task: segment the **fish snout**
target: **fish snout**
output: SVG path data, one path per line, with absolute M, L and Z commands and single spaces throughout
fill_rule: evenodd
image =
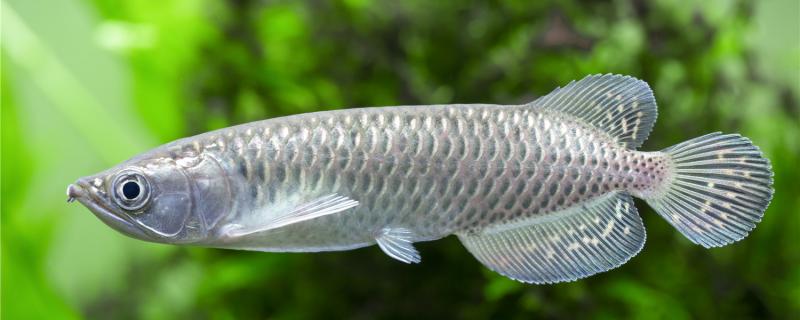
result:
M 66 192 L 68 197 L 67 202 L 79 202 L 88 209 L 105 224 L 118 231 L 126 235 L 139 239 L 147 241 L 152 241 L 150 237 L 129 218 L 110 202 L 104 186 L 106 182 L 98 176 L 91 176 L 78 179 L 75 183 L 68 185 Z
M 70 184 L 67 188 L 67 189 L 66 193 L 68 197 L 67 202 L 70 203 L 74 202 L 77 198 L 79 198 L 83 196 L 85 191 L 82 187 L 77 184 Z
M 67 202 L 71 203 L 77 200 L 84 199 L 88 197 L 92 189 L 92 184 L 89 178 L 86 177 L 78 179 L 75 183 L 69 185 L 67 188 L 66 193 L 68 197 Z

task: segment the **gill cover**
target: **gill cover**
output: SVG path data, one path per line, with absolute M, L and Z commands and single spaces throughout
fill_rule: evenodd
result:
M 230 195 L 228 184 L 217 162 L 212 159 L 204 157 L 195 157 L 178 160 L 147 164 L 138 169 L 146 177 L 148 190 L 151 198 L 148 204 L 138 211 L 127 212 L 133 221 L 164 242 L 177 243 L 187 243 L 200 241 L 207 237 L 209 232 L 228 211 Z
M 176 162 L 181 166 L 189 182 L 191 189 L 191 198 L 193 206 L 193 218 L 197 221 L 192 221 L 204 231 L 202 235 L 197 235 L 197 237 L 206 237 L 211 229 L 217 226 L 221 219 L 229 213 L 232 199 L 231 192 L 231 188 L 225 172 L 216 160 L 212 156 L 205 155 L 186 159 L 187 161 L 180 161 Z
M 143 186 L 143 192 L 149 194 L 149 199 L 143 207 L 137 210 L 125 210 L 132 220 L 158 238 L 173 238 L 183 231 L 187 223 L 193 223 L 188 220 L 192 211 L 191 188 L 188 179 L 175 164 L 166 162 L 155 165 L 149 165 L 141 167 L 135 167 L 121 171 L 117 176 L 111 186 L 116 200 L 123 197 L 120 193 L 120 188 L 115 187 L 132 175 L 141 174 L 147 182 Z

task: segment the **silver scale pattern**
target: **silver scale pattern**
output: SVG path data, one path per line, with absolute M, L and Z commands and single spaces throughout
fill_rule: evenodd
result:
M 545 214 L 573 206 L 614 190 L 631 189 L 640 179 L 635 176 L 633 162 L 645 164 L 646 155 L 617 146 L 611 137 L 570 117 L 527 106 L 466 105 L 370 108 L 307 114 L 257 122 L 205 134 L 187 144 L 176 143 L 177 152 L 207 153 L 220 161 L 235 192 L 234 208 L 227 220 L 245 219 L 303 194 L 308 199 L 334 193 L 348 196 L 362 203 L 346 213 L 320 218 L 287 228 L 283 246 L 347 247 L 357 243 L 368 246 L 382 227 L 402 227 L 414 231 L 418 241 L 437 239 L 454 232 L 475 231 L 498 221 L 512 222 L 516 219 Z

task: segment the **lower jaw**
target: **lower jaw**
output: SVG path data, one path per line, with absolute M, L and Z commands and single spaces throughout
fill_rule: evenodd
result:
M 141 240 L 147 241 L 151 241 L 143 231 L 132 223 L 115 215 L 105 208 L 94 203 L 88 203 L 79 197 L 78 201 L 88 208 L 93 214 L 105 224 L 115 230 L 127 236 Z

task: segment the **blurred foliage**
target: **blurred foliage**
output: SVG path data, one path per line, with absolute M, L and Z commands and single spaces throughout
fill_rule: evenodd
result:
M 416 317 L 501 318 L 571 318 L 589 316 L 600 318 L 791 318 L 800 316 L 800 209 L 800 83 L 800 4 L 794 0 L 753 1 L 714 0 L 695 3 L 674 0 L 562 1 L 311 1 L 69 1 L 2 1 L 2 317 L 7 319 L 108 318 L 393 318 Z M 321 254 L 269 254 L 148 244 L 119 235 L 78 205 L 64 203 L 68 183 L 172 139 L 252 120 L 310 111 L 359 106 L 450 103 L 523 103 L 585 74 L 610 72 L 634 75 L 651 83 L 660 106 L 660 120 L 643 150 L 657 150 L 710 131 L 738 132 L 752 139 L 774 163 L 776 195 L 762 222 L 749 238 L 729 247 L 707 250 L 691 244 L 643 203 L 638 203 L 650 237 L 644 251 L 621 268 L 576 282 L 544 286 L 518 284 L 485 270 L 453 237 L 419 245 L 425 263 L 409 266 L 389 259 L 376 248 Z

